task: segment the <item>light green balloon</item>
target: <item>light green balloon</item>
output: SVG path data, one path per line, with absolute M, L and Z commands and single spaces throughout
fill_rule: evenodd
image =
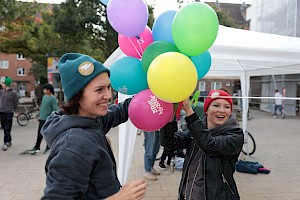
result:
M 208 5 L 204 3 L 199 2 L 195 2 L 187 5 L 181 8 L 177 13 L 174 18 L 172 25 L 172 34 L 175 44 L 180 51 L 185 54 L 191 56 L 195 56 L 200 54 L 204 52 L 210 48 L 215 40 L 218 32 L 219 23 L 218 18 L 214 10 Z

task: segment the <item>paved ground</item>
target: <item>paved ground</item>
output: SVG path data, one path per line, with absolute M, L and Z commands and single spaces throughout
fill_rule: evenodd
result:
M 300 200 L 300 161 L 299 157 L 300 149 L 300 118 L 288 117 L 284 120 L 271 118 L 270 114 L 251 110 L 250 114 L 253 118 L 248 122 L 249 130 L 255 138 L 257 143 L 257 150 L 250 160 L 259 162 L 271 169 L 271 173 L 267 175 L 263 174 L 254 175 L 236 172 L 235 176 L 240 194 L 242 200 Z M 12 136 L 13 138 L 13 146 L 6 152 L 0 150 L 0 200 L 36 200 L 40 198 L 43 193 L 45 182 L 44 164 L 48 156 L 41 153 L 36 155 L 20 155 L 21 152 L 34 146 L 38 123 L 34 119 L 27 127 L 21 127 L 15 122 L 13 126 Z M 157 182 L 149 182 L 146 194 L 146 200 L 176 200 L 179 181 L 181 174 L 180 170 L 173 173 L 169 171 L 163 171 Z M 134 156 L 130 173 L 129 179 L 134 179 L 143 177 L 143 135 L 137 136 Z M 116 157 L 118 152 L 118 138 L 117 129 L 113 129 L 109 134 Z M 45 147 L 44 141 L 41 148 Z

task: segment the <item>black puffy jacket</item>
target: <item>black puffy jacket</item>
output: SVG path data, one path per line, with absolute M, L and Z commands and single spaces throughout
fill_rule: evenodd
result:
M 242 129 L 239 128 L 236 120 L 232 115 L 224 125 L 208 130 L 205 125 L 207 119 L 205 118 L 201 121 L 195 112 L 194 114 L 186 118 L 189 131 L 183 132 L 177 132 L 174 136 L 174 148 L 187 148 L 187 153 L 185 159 L 184 167 L 179 189 L 179 199 L 186 199 L 180 195 L 185 193 L 185 191 L 191 192 L 192 188 L 183 187 L 185 184 L 188 177 L 188 172 L 195 171 L 195 164 L 192 162 L 202 162 L 203 173 L 201 173 L 204 177 L 204 191 L 199 191 L 199 199 L 214 200 L 236 200 L 240 199 L 236 185 L 233 177 L 234 167 L 243 146 L 244 136 Z M 195 155 L 199 158 L 194 159 Z

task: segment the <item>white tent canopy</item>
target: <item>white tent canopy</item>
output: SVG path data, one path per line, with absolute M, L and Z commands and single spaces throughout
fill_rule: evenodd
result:
M 250 31 L 219 26 L 219 32 L 213 45 L 209 50 L 212 57 L 212 65 L 207 75 L 208 76 L 236 76 L 240 77 L 242 97 L 247 97 L 249 93 L 250 83 L 250 76 L 257 76 L 271 75 L 284 74 L 300 74 L 300 38 L 283 36 Z M 243 98 L 243 111 L 242 122 L 244 131 L 247 130 L 247 115 L 249 102 L 249 98 Z
M 240 77 L 242 94 L 242 97 L 247 97 L 249 92 L 250 82 L 250 76 L 257 76 L 283 74 L 300 74 L 300 38 L 275 35 L 225 27 L 223 26 L 219 26 L 219 31 L 216 40 L 213 45 L 209 50 L 212 58 L 212 65 L 210 70 L 207 75 L 208 76 L 222 77 L 223 76 L 235 76 Z M 120 145 L 119 160 L 123 162 L 123 158 L 130 153 L 126 149 L 131 149 L 131 156 L 133 152 L 134 141 L 132 133 L 126 133 L 125 127 L 120 130 Z M 105 67 L 110 67 L 112 63 L 124 55 L 119 47 L 104 63 Z M 243 117 L 242 119 L 244 132 L 247 129 L 247 122 L 248 102 L 248 98 L 243 98 Z M 118 173 L 121 183 L 126 182 L 129 170 L 130 166 L 123 163 L 119 163 L 119 166 L 124 166 L 129 167 L 129 169 L 118 169 L 125 173 Z M 131 159 L 124 162 L 131 162 Z M 128 135 L 131 135 L 129 139 Z M 131 130 L 136 131 L 136 129 Z

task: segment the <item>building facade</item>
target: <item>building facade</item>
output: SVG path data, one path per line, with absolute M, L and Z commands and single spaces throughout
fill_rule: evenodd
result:
M 13 80 L 13 84 L 14 90 L 15 88 L 18 93 L 19 97 L 25 97 L 25 96 L 29 97 L 32 91 L 34 91 L 36 87 L 34 76 L 30 75 L 30 70 L 32 66 L 32 63 L 28 60 L 21 55 L 23 54 L 0 54 L 0 76 L 8 76 L 12 78 Z

